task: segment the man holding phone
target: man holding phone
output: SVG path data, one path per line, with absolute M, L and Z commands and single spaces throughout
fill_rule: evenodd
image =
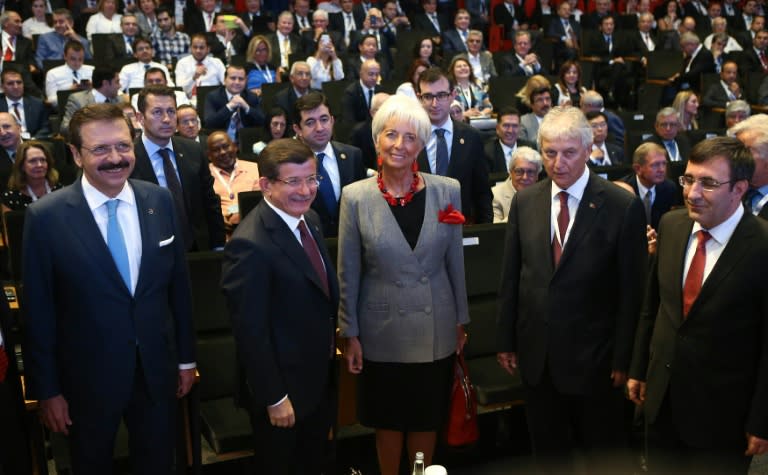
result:
M 304 31 L 301 35 L 302 39 L 302 48 L 307 53 L 307 57 L 315 54 L 317 50 L 317 45 L 322 35 L 327 35 L 327 40 L 332 43 L 336 51 L 344 51 L 344 37 L 339 31 L 328 30 L 329 18 L 327 11 L 318 9 L 312 13 L 312 29 Z

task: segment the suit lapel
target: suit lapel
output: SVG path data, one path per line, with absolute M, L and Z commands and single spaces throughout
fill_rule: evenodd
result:
M 457 125 L 457 122 L 453 121 L 453 135 L 451 149 L 449 155 L 449 164 L 447 174 L 450 177 L 460 176 L 461 174 L 457 172 L 457 168 L 464 162 L 466 148 L 465 143 L 464 131 L 461 126 Z
M 149 224 L 147 220 L 148 208 L 151 206 L 150 197 L 146 190 L 139 190 L 137 187 L 133 186 L 134 195 L 136 200 L 136 206 L 139 222 L 140 231 L 142 242 L 142 257 L 139 266 L 139 273 L 135 290 L 134 295 L 138 297 L 151 276 L 146 276 L 146 271 L 149 266 L 145 264 L 145 260 L 152 255 L 150 246 L 158 244 L 153 243 L 149 235 L 148 228 Z
M 195 170 L 190 167 L 189 159 L 185 159 L 186 149 L 177 138 L 171 138 L 176 159 L 176 164 L 178 171 L 182 188 L 183 196 L 185 202 L 185 206 L 189 214 L 190 206 L 190 187 L 194 186 L 195 180 Z
M 524 225 L 530 226 L 532 231 L 532 237 L 530 242 L 534 242 L 537 250 L 533 255 L 543 256 L 547 256 L 546 265 L 551 275 L 555 272 L 552 245 L 551 228 L 551 210 L 552 206 L 551 191 L 552 184 L 551 180 L 547 179 L 544 185 L 539 188 L 537 197 L 533 201 L 533 206 L 534 210 L 532 216 L 537 218 Z
M 579 246 L 579 242 L 581 241 L 588 230 L 592 228 L 595 219 L 604 203 L 602 179 L 590 172 L 589 180 L 577 210 L 574 223 L 569 236 L 564 247 L 558 268 L 562 267 L 563 265 Z
M 347 160 L 347 156 L 345 152 L 339 149 L 336 143 L 332 142 L 332 147 L 336 160 L 337 165 L 339 170 L 340 182 L 339 184 L 341 189 L 345 184 L 351 183 L 353 179 L 351 165 L 349 160 Z
M 151 164 L 148 153 L 141 139 L 140 138 L 135 141 L 135 154 L 136 156 L 135 167 L 133 175 L 145 181 L 148 181 L 157 185 L 158 181 Z
M 681 325 L 683 321 L 682 317 L 683 299 L 682 292 L 683 280 L 683 276 L 685 268 L 685 257 L 687 249 L 689 237 L 693 226 L 693 221 L 686 215 L 681 216 L 680 222 L 675 226 L 670 227 L 666 232 L 670 234 L 668 239 L 662 241 L 662 246 L 666 242 L 671 244 L 669 252 L 669 258 L 665 257 L 660 261 L 660 265 L 669 263 L 673 268 L 665 270 L 670 274 L 671 281 L 672 301 L 675 306 L 674 311 L 670 313 L 673 319 L 672 323 L 676 329 Z

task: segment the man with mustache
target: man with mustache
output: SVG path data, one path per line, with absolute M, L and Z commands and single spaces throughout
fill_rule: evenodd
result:
M 170 474 L 174 456 L 177 398 L 184 397 L 194 382 L 195 352 L 190 289 L 181 230 L 170 193 L 155 185 L 129 178 L 134 166 L 134 148 L 129 125 L 118 104 L 92 104 L 74 113 L 70 125 L 70 146 L 75 162 L 84 172 L 75 183 L 34 203 L 27 210 L 23 242 L 24 250 L 25 325 L 26 341 L 24 348 L 27 398 L 39 400 L 42 420 L 51 431 L 68 435 L 73 473 L 101 475 L 112 472 L 114 444 L 120 422 L 124 420 L 130 435 L 131 460 L 135 474 Z
M 213 179 L 200 144 L 175 135 L 177 122 L 175 94 L 173 89 L 165 86 L 152 85 L 144 88 L 139 94 L 138 100 L 139 120 L 143 128 L 143 135 L 135 141 L 136 153 L 136 165 L 131 177 L 158 184 L 169 189 L 173 196 L 187 251 L 198 251 L 222 248 L 225 242 L 224 222 L 221 214 L 220 201 L 213 189 Z

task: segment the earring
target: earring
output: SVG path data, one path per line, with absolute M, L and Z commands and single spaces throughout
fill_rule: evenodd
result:
M 418 163 L 417 160 L 414 160 L 412 163 L 411 167 L 413 172 L 416 173 L 419 171 Z
M 378 156 L 377 159 L 377 164 L 379 171 L 382 167 L 383 161 L 382 157 Z

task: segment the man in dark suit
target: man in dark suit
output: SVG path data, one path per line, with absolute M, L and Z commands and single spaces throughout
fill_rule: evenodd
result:
M 756 72 L 761 72 L 768 73 L 768 42 L 768 30 L 762 30 L 756 33 L 752 43 L 752 47 L 745 49 L 742 55 L 741 69 L 743 73 Z
M 595 0 L 595 10 L 591 12 L 583 14 L 580 20 L 581 26 L 586 30 L 596 31 L 599 29 L 603 19 L 609 16 L 613 17 L 615 16 L 610 10 L 612 1 L 608 0 Z
M 524 6 L 520 3 L 513 0 L 506 0 L 494 6 L 493 13 L 493 21 L 495 25 L 500 25 L 504 27 L 504 32 L 507 37 L 511 37 L 516 30 L 523 29 L 527 29 L 528 20 Z
M 682 90 L 692 90 L 698 94 L 701 94 L 701 75 L 707 73 L 711 73 L 715 72 L 715 67 L 714 58 L 711 52 L 705 48 L 696 34 L 691 32 L 681 34 L 680 45 L 685 57 L 680 71 L 668 79 L 673 84 L 664 92 L 670 104 L 676 93 Z
M 421 3 L 423 9 L 423 13 L 417 13 L 413 15 L 412 21 L 413 29 L 424 33 L 432 38 L 435 44 L 441 45 L 442 41 L 442 32 L 446 31 L 449 27 L 449 20 L 442 14 L 437 12 L 437 0 L 422 0 Z
M 4 297 L 0 303 L 0 426 L 3 428 L 0 432 L 0 474 L 25 474 L 30 473 L 28 468 L 30 457 L 27 446 L 27 436 L 25 426 L 25 408 L 17 366 L 15 347 L 16 342 L 12 330 L 11 312 L 7 301 Z
M 231 138 L 235 141 L 239 130 L 243 127 L 250 127 L 262 125 L 264 121 L 264 115 L 260 105 L 259 97 L 245 89 L 246 83 L 246 75 L 244 65 L 231 65 L 226 68 L 224 81 L 224 85 L 206 95 L 205 104 L 205 127 L 209 129 L 219 129 L 227 131 Z
M 119 425 L 124 419 L 130 435 L 131 460 L 136 474 L 167 474 L 171 471 L 176 440 L 175 399 L 186 395 L 194 381 L 195 353 L 190 286 L 180 227 L 169 192 L 139 180 L 128 180 L 135 162 L 129 126 L 117 104 L 94 104 L 78 111 L 72 120 L 71 151 L 84 176 L 76 182 L 27 208 L 24 233 L 25 344 L 24 355 L 27 398 L 39 400 L 42 420 L 50 430 L 68 435 L 73 472 L 80 474 L 112 474 L 114 444 Z
M 470 25 L 470 15 L 468 11 L 462 8 L 456 11 L 454 19 L 454 28 L 443 31 L 442 36 L 442 43 L 443 53 L 446 60 L 450 61 L 456 54 L 468 52 L 467 43 Z
M 0 98 L 0 112 L 9 112 L 15 115 L 20 124 L 22 137 L 29 138 L 37 138 L 48 137 L 51 133 L 48 112 L 41 100 L 33 96 L 25 94 L 23 75 L 13 68 L 5 67 L 0 75 L 0 83 L 2 83 L 4 94 Z
M 512 156 L 518 147 L 526 146 L 536 150 L 538 146 L 533 142 L 517 138 L 520 128 L 520 115 L 518 110 L 511 107 L 499 110 L 497 116 L 496 137 L 486 143 L 484 147 L 484 152 L 488 165 L 489 173 L 508 173 L 511 162 Z
M 514 33 L 513 46 L 513 51 L 502 54 L 499 60 L 499 74 L 513 76 L 525 76 L 529 77 L 533 75 L 542 73 L 542 67 L 537 55 L 531 51 L 532 44 L 530 31 L 520 30 Z
M 557 16 L 553 17 L 545 35 L 555 41 L 555 50 L 556 70 L 559 69 L 560 65 L 567 60 L 574 60 L 578 57 L 580 44 L 581 27 L 578 22 L 570 18 L 571 12 L 571 7 L 569 2 L 563 1 L 557 6 Z
M 690 154 L 691 148 L 690 142 L 685 134 L 680 132 L 681 127 L 680 123 L 679 116 L 676 110 L 670 107 L 662 108 L 657 114 L 655 122 L 655 133 L 646 141 L 655 143 L 664 147 L 667 151 L 670 163 L 685 162 Z
M 294 105 L 293 116 L 293 129 L 297 138 L 306 144 L 318 158 L 318 174 L 323 176 L 318 189 L 318 197 L 312 204 L 312 208 L 319 215 L 324 235 L 330 237 L 338 236 L 339 202 L 342 188 L 350 183 L 366 178 L 366 173 L 360 149 L 355 147 L 331 140 L 333 133 L 334 118 L 331 114 L 327 99 L 321 92 L 313 91 L 299 98 Z
M 738 64 L 734 61 L 728 60 L 723 63 L 720 73 L 720 81 L 716 83 L 711 84 L 701 99 L 701 105 L 710 108 L 714 107 L 725 108 L 728 102 L 740 99 L 744 99 L 744 93 L 745 89 L 739 83 Z
M 593 135 L 593 141 L 587 166 L 594 167 L 624 165 L 625 161 L 624 153 L 622 148 L 612 143 L 606 141 L 608 134 L 608 123 L 607 116 L 602 112 L 596 111 L 587 113 L 586 117 L 592 129 Z
M 293 55 L 303 56 L 302 43 L 301 37 L 293 31 L 294 20 L 291 12 L 284 12 L 279 15 L 277 23 L 277 31 L 268 35 L 267 38 L 271 46 L 272 56 L 269 63 L 277 67 L 281 67 L 288 69 L 290 65 L 290 56 Z
M 18 121 L 12 113 L 0 112 L 0 191 L 5 191 L 7 188 L 8 180 L 11 174 L 12 167 L 15 160 L 16 150 L 22 141 L 21 134 L 21 128 Z
M 629 398 L 641 407 L 647 425 L 648 473 L 691 473 L 704 474 L 747 473 L 753 456 L 768 452 L 768 366 L 768 337 L 765 331 L 768 320 L 768 295 L 765 291 L 763 267 L 754 264 L 768 260 L 768 225 L 744 210 L 742 202 L 755 166 L 749 151 L 736 138 L 716 137 L 699 143 L 693 150 L 681 180 L 687 210 L 670 211 L 661 219 L 657 252 L 651 267 L 645 301 L 638 325 L 628 385 Z
M 311 71 L 309 65 L 303 61 L 297 61 L 291 66 L 289 78 L 291 85 L 277 93 L 274 98 L 274 104 L 285 111 L 288 122 L 287 126 L 289 129 L 292 124 L 294 105 L 297 99 L 310 91 L 311 77 Z
M 191 37 L 193 34 L 213 31 L 215 22 L 216 8 L 216 0 L 187 0 L 186 6 L 183 17 L 184 32 Z
M 329 473 L 324 463 L 328 433 L 334 422 L 335 381 L 332 375 L 335 352 L 334 338 L 339 291 L 333 264 L 324 244 L 320 222 L 310 206 L 318 191 L 318 164 L 312 151 L 298 140 L 281 139 L 269 144 L 260 154 L 260 186 L 265 198 L 240 223 L 226 247 L 222 275 L 222 287 L 227 300 L 236 341 L 238 360 L 247 398 L 243 403 L 249 411 L 254 434 L 257 473 L 272 475 L 290 473 Z
M 580 109 L 586 114 L 590 112 L 598 111 L 604 113 L 608 122 L 608 129 L 609 135 L 607 140 L 621 147 L 624 147 L 625 126 L 621 118 L 615 113 L 605 108 L 603 97 L 596 91 L 590 90 L 583 94 L 582 93 Z
M 647 142 L 640 145 L 635 151 L 633 157 L 633 167 L 634 173 L 624 177 L 620 180 L 629 184 L 643 203 L 646 215 L 646 224 L 656 231 L 661 216 L 673 208 L 683 204 L 679 186 L 667 178 L 667 156 L 664 148 L 654 143 Z
M 450 104 L 455 96 L 454 85 L 440 68 L 430 68 L 421 74 L 418 83 L 420 102 L 429 116 L 432 127 L 429 141 L 417 159 L 419 169 L 426 172 L 450 177 L 459 181 L 461 185 L 462 211 L 469 223 L 489 223 L 493 221 L 492 198 L 488 177 L 488 166 L 484 156 L 482 139 L 477 131 L 464 123 L 455 121 L 450 118 Z
M 340 0 L 341 11 L 336 13 L 329 14 L 329 29 L 336 31 L 342 34 L 345 40 L 345 47 L 351 46 L 350 37 L 351 33 L 363 29 L 365 15 L 363 12 L 353 9 L 353 0 Z
M 369 112 L 372 106 L 372 102 L 374 95 L 381 90 L 377 84 L 380 72 L 380 65 L 374 60 L 367 60 L 361 65 L 359 76 L 359 80 L 352 83 L 344 89 L 342 100 L 342 120 L 347 122 L 354 123 L 365 122 L 371 115 Z
M 374 94 L 368 119 L 355 125 L 352 130 L 350 136 L 350 144 L 360 149 L 362 153 L 364 167 L 375 171 L 378 167 L 377 160 L 377 154 L 372 135 L 372 117 L 381 106 L 391 95 L 381 92 Z
M 3 33 L 8 34 L 8 39 L 12 44 L 13 47 L 8 50 L 9 45 L 4 37 L 2 41 L 2 53 L 6 61 L 9 60 L 14 61 L 20 64 L 29 66 L 29 71 L 33 73 L 37 71 L 34 61 L 34 48 L 31 40 L 22 35 L 22 19 L 16 11 L 6 10 L 0 18 L 0 23 Z M 10 58 L 6 57 L 10 52 Z
M 275 22 L 269 11 L 263 10 L 261 0 L 246 0 L 246 11 L 240 14 L 240 17 L 249 29 L 248 35 L 248 39 L 256 35 L 261 35 L 270 33 L 275 30 Z
M 310 4 L 309 0 L 292 0 L 291 3 L 294 22 L 294 33 L 300 35 L 304 32 L 312 29 L 311 24 L 312 12 L 310 9 Z
M 147 86 L 138 95 L 138 117 L 143 129 L 143 135 L 135 141 L 136 165 L 131 177 L 157 184 L 169 189 L 172 194 L 182 233 L 177 237 L 183 240 L 187 251 L 199 251 L 222 248 L 225 241 L 224 225 L 219 200 L 213 189 L 213 180 L 202 147 L 197 143 L 174 135 L 176 128 L 176 107 L 174 91 L 166 86 Z
M 746 209 L 755 215 L 768 220 L 768 206 L 764 206 L 768 201 L 768 116 L 762 114 L 747 118 L 731 128 L 728 132 L 742 142 L 750 151 L 755 162 L 755 170 L 750 182 L 750 189 L 747 193 L 745 199 Z
M 121 19 L 121 27 L 122 33 L 110 35 L 106 38 L 107 42 L 102 49 L 102 57 L 97 59 L 101 62 L 113 63 L 119 67 L 131 61 L 134 56 L 133 43 L 140 32 L 137 17 L 132 14 L 126 14 Z
M 363 63 L 368 60 L 375 60 L 379 65 L 379 73 L 382 80 L 388 80 L 390 73 L 389 60 L 386 52 L 379 48 L 379 44 L 374 35 L 366 33 L 361 36 L 356 32 L 351 35 L 353 43 L 356 45 L 357 54 L 350 54 L 345 61 L 345 71 L 344 76 L 345 80 L 356 80 L 360 79 L 359 74 Z
M 555 107 L 547 114 L 541 126 L 540 147 L 549 178 L 515 194 L 509 213 L 504 262 L 499 293 L 501 297 L 498 324 L 499 364 L 511 374 L 519 370 L 524 385 L 528 425 L 535 457 L 546 473 L 571 473 L 571 451 L 580 444 L 587 454 L 585 471 L 589 473 L 626 473 L 631 457 L 624 452 L 627 441 L 623 387 L 626 382 L 647 263 L 645 220 L 641 201 L 589 171 L 586 162 L 591 145 L 591 128 L 581 112 L 573 107 Z
M 594 64 L 594 76 L 597 90 L 606 98 L 609 104 L 627 106 L 634 93 L 635 82 L 633 77 L 635 73 L 632 63 L 624 58 L 637 54 L 630 39 L 619 31 L 615 31 L 615 20 L 613 16 L 607 15 L 602 18 L 598 31 L 592 33 L 584 46 L 584 51 L 586 55 L 595 57 L 599 60 Z

